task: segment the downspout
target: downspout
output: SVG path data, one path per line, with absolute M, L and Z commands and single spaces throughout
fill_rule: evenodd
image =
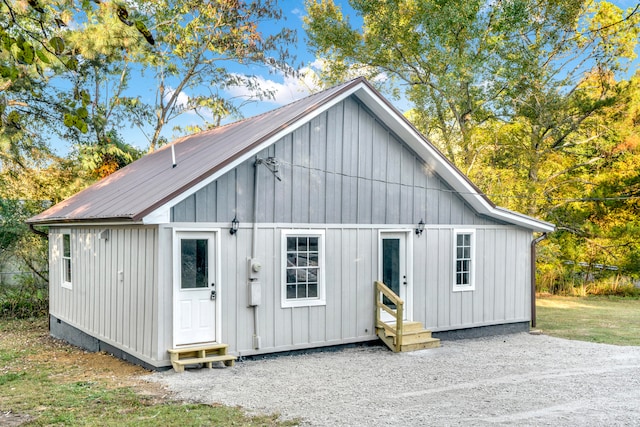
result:
M 30 223 L 28 225 L 30 230 L 37 235 L 38 235 L 48 241 L 48 234 L 45 232 L 35 229 L 34 224 Z
M 530 270 L 531 277 L 530 281 L 531 283 L 531 327 L 534 328 L 536 327 L 536 245 L 543 240 L 547 238 L 547 233 L 545 232 L 540 236 L 535 239 L 531 242 L 531 272 Z

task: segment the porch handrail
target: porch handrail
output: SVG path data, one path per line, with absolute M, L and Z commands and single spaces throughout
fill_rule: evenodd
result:
M 403 311 L 404 301 L 381 281 L 374 281 L 375 289 L 375 324 L 377 329 L 382 328 L 388 330 L 396 335 L 395 345 L 396 351 L 400 351 L 402 345 L 403 329 Z M 395 329 L 384 322 L 380 319 L 381 309 L 393 316 L 396 320 Z M 382 296 L 386 296 L 396 307 L 395 310 L 384 303 Z

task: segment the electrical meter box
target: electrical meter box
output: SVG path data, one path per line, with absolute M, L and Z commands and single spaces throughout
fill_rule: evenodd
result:
M 257 306 L 261 304 L 261 283 L 256 280 L 249 282 L 248 297 L 249 297 L 248 306 Z

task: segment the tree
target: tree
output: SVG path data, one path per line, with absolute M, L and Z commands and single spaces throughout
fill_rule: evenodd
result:
M 290 73 L 294 71 L 287 63 L 292 59 L 286 47 L 295 41 L 295 33 L 283 26 L 274 34 L 267 34 L 261 28 L 266 22 L 280 20 L 282 13 L 275 0 L 248 2 L 237 0 L 223 0 L 212 3 L 156 0 L 151 2 L 145 2 L 145 6 L 153 11 L 154 29 L 157 33 L 159 48 L 155 53 L 151 62 L 158 82 L 152 133 L 148 139 L 151 151 L 162 142 L 161 132 L 168 122 L 179 115 L 189 111 L 198 114 L 204 121 L 206 127 L 217 126 L 224 117 L 239 112 L 232 99 L 226 99 L 221 91 L 231 86 L 245 86 L 259 100 L 273 95 L 262 88 L 254 77 L 233 71 L 238 64 L 247 67 L 262 67 L 271 71 Z M 188 93 L 188 101 L 183 102 L 180 97 Z
M 551 146 L 560 146 L 567 134 L 598 107 L 597 102 L 576 112 L 575 97 L 586 71 L 599 70 L 604 74 L 624 69 L 625 59 L 633 57 L 638 33 L 638 7 L 625 13 L 608 2 L 578 1 L 560 1 L 556 2 L 523 0 L 488 2 L 484 0 L 444 1 L 436 0 L 418 1 L 412 0 L 383 2 L 368 0 L 354 0 L 349 3 L 364 19 L 363 29 L 353 28 L 332 0 L 307 0 L 306 28 L 313 53 L 328 60 L 322 77 L 328 82 L 341 80 L 351 73 L 363 74 L 370 78 L 383 75 L 393 83 L 398 81 L 405 86 L 405 94 L 414 106 L 412 114 L 415 124 L 461 168 L 469 174 L 484 144 L 476 134 L 488 121 L 511 122 L 514 117 L 525 117 L 536 122 L 528 135 L 534 151 L 538 151 L 543 139 Z M 540 158 L 532 155 L 529 162 L 530 174 L 535 181 Z M 564 116 L 568 102 L 574 104 L 575 116 Z
M 501 205 L 555 222 L 561 231 L 552 237 L 554 264 L 569 260 L 625 265 L 627 273 L 637 251 L 638 207 L 633 191 L 637 190 L 638 174 L 633 166 L 638 160 L 633 125 L 637 80 L 624 81 L 624 74 L 635 55 L 640 29 L 640 4 L 624 12 L 608 1 L 547 1 L 537 0 L 485 1 L 400 0 L 396 1 L 351 0 L 350 5 L 363 17 L 364 27 L 355 29 L 332 0 L 307 0 L 306 29 L 314 54 L 327 60 L 319 77 L 330 84 L 360 73 L 410 100 L 413 108 L 406 114 L 455 164 L 472 178 L 486 194 Z

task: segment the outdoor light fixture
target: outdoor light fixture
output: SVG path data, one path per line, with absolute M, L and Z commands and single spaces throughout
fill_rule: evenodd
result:
M 421 219 L 418 224 L 417 229 L 416 227 L 415 232 L 417 236 L 421 236 L 424 230 L 425 224 L 423 220 Z
M 236 217 L 234 217 L 231 223 L 231 225 L 230 234 L 232 235 L 236 234 L 239 228 L 239 223 Z

